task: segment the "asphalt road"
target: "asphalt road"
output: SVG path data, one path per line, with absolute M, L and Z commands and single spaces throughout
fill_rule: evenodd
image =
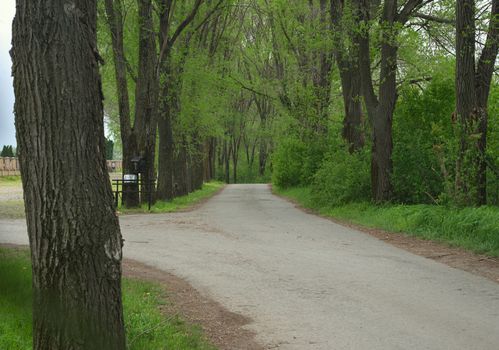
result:
M 303 212 L 284 200 L 272 195 L 266 185 L 230 185 L 221 193 L 194 211 L 174 214 L 122 216 L 120 220 L 125 240 L 125 256 L 173 273 L 188 280 L 195 288 L 224 305 L 231 311 L 250 317 L 254 322 L 247 326 L 257 333 L 257 340 L 268 348 L 291 349 L 458 349 L 499 350 L 499 285 L 483 278 L 404 251 L 362 233 Z M 26 243 L 25 225 L 22 220 L 0 221 L 0 242 Z

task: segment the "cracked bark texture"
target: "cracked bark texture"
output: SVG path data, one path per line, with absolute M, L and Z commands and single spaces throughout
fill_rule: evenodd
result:
M 102 97 L 98 63 L 100 59 L 96 47 L 96 0 L 69 1 L 49 0 L 18 0 L 16 16 L 13 25 L 13 47 L 12 51 L 17 139 L 21 169 L 33 274 L 33 349 L 125 349 L 125 341 L 121 294 L 121 274 L 122 240 L 118 220 L 115 214 L 110 183 L 105 163 L 105 152 Z

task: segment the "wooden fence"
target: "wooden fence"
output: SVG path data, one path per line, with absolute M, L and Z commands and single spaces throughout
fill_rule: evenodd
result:
M 0 176 L 13 176 L 20 175 L 20 169 L 19 162 L 17 158 L 5 157 L 0 157 Z M 122 167 L 122 160 L 107 160 L 107 166 L 109 172 L 116 172 L 121 171 Z
M 0 157 L 0 176 L 9 176 L 20 175 L 20 173 L 19 162 L 17 158 L 5 157 Z

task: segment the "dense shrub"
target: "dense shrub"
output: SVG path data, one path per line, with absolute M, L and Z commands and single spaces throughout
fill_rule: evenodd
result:
M 327 156 L 316 173 L 312 185 L 312 190 L 313 196 L 317 202 L 326 205 L 338 205 L 354 201 L 368 200 L 370 195 L 369 153 L 366 150 L 352 154 L 342 149 Z
M 393 129 L 394 141 L 393 160 L 394 168 L 392 180 L 393 180 L 395 199 L 400 202 L 409 203 L 432 203 L 446 191 L 446 181 L 452 181 L 452 173 L 455 162 L 455 140 L 451 118 L 454 108 L 454 84 L 453 75 L 436 75 L 432 81 L 423 92 L 413 87 L 403 90 L 395 113 Z M 444 178 L 443 167 L 445 167 L 449 178 Z
M 272 179 L 274 184 L 283 188 L 300 185 L 303 180 L 303 166 L 305 161 L 305 157 L 307 149 L 304 143 L 296 138 L 290 138 L 282 139 L 272 156 L 273 170 Z

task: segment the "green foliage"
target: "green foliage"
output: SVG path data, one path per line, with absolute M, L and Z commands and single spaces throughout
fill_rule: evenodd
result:
M 4 176 L 0 177 L 0 188 L 10 186 L 8 187 L 17 186 L 21 186 L 21 176 Z
M 272 180 L 277 186 L 285 188 L 302 184 L 305 180 L 304 167 L 305 158 L 307 149 L 305 144 L 298 139 L 289 137 L 289 138 L 282 139 L 272 157 L 273 169 Z
M 12 145 L 4 145 L 1 152 L 0 153 L 0 157 L 15 157 L 15 154 L 14 149 Z
M 31 302 L 32 298 L 31 289 L 31 266 L 29 260 L 29 254 L 27 250 L 8 249 L 0 248 L 0 349 L 25 350 L 32 348 L 32 329 Z
M 112 139 L 106 139 L 106 159 L 109 160 L 113 160 L 114 152 L 114 143 Z
M 127 348 L 133 350 L 157 349 L 196 350 L 214 350 L 215 348 L 206 342 L 199 328 L 188 325 L 176 315 L 167 317 L 159 308 L 167 302 L 167 296 L 159 284 L 132 279 L 123 279 L 123 295 L 124 313 L 127 338 Z M 0 349 L 19 350 L 32 349 L 32 315 L 31 268 L 28 251 L 24 250 L 0 248 Z
M 370 172 L 369 159 L 370 153 L 365 150 L 351 154 L 343 148 L 327 156 L 314 176 L 314 180 L 311 187 L 314 198 L 317 202 L 326 205 L 339 205 L 354 201 L 368 200 L 370 196 Z
M 492 84 L 489 100 L 488 112 L 489 118 L 488 124 L 487 147 L 487 159 L 488 163 L 487 176 L 487 183 L 488 203 L 495 205 L 499 205 L 499 84 Z
M 381 229 L 393 232 L 401 232 L 413 236 L 447 243 L 452 246 L 461 247 L 477 253 L 481 253 L 496 257 L 499 256 L 499 208 L 495 207 L 465 208 L 457 208 L 448 206 L 430 205 L 390 205 L 378 206 L 367 202 L 353 203 L 337 206 L 324 205 L 315 201 L 311 188 L 307 187 L 286 189 L 274 188 L 276 192 L 287 197 L 291 198 L 307 208 L 314 209 L 323 215 L 368 227 Z
M 453 176 L 453 172 L 455 161 L 455 140 L 451 120 L 451 116 L 454 110 L 454 87 L 452 62 L 448 62 L 442 65 L 448 69 L 442 69 L 440 73 L 435 75 L 432 80 L 423 91 L 415 87 L 409 87 L 403 90 L 395 113 L 393 129 L 394 147 L 392 156 L 394 167 L 392 180 L 397 201 L 408 203 L 424 203 L 436 201 L 442 193 L 449 193 Z

